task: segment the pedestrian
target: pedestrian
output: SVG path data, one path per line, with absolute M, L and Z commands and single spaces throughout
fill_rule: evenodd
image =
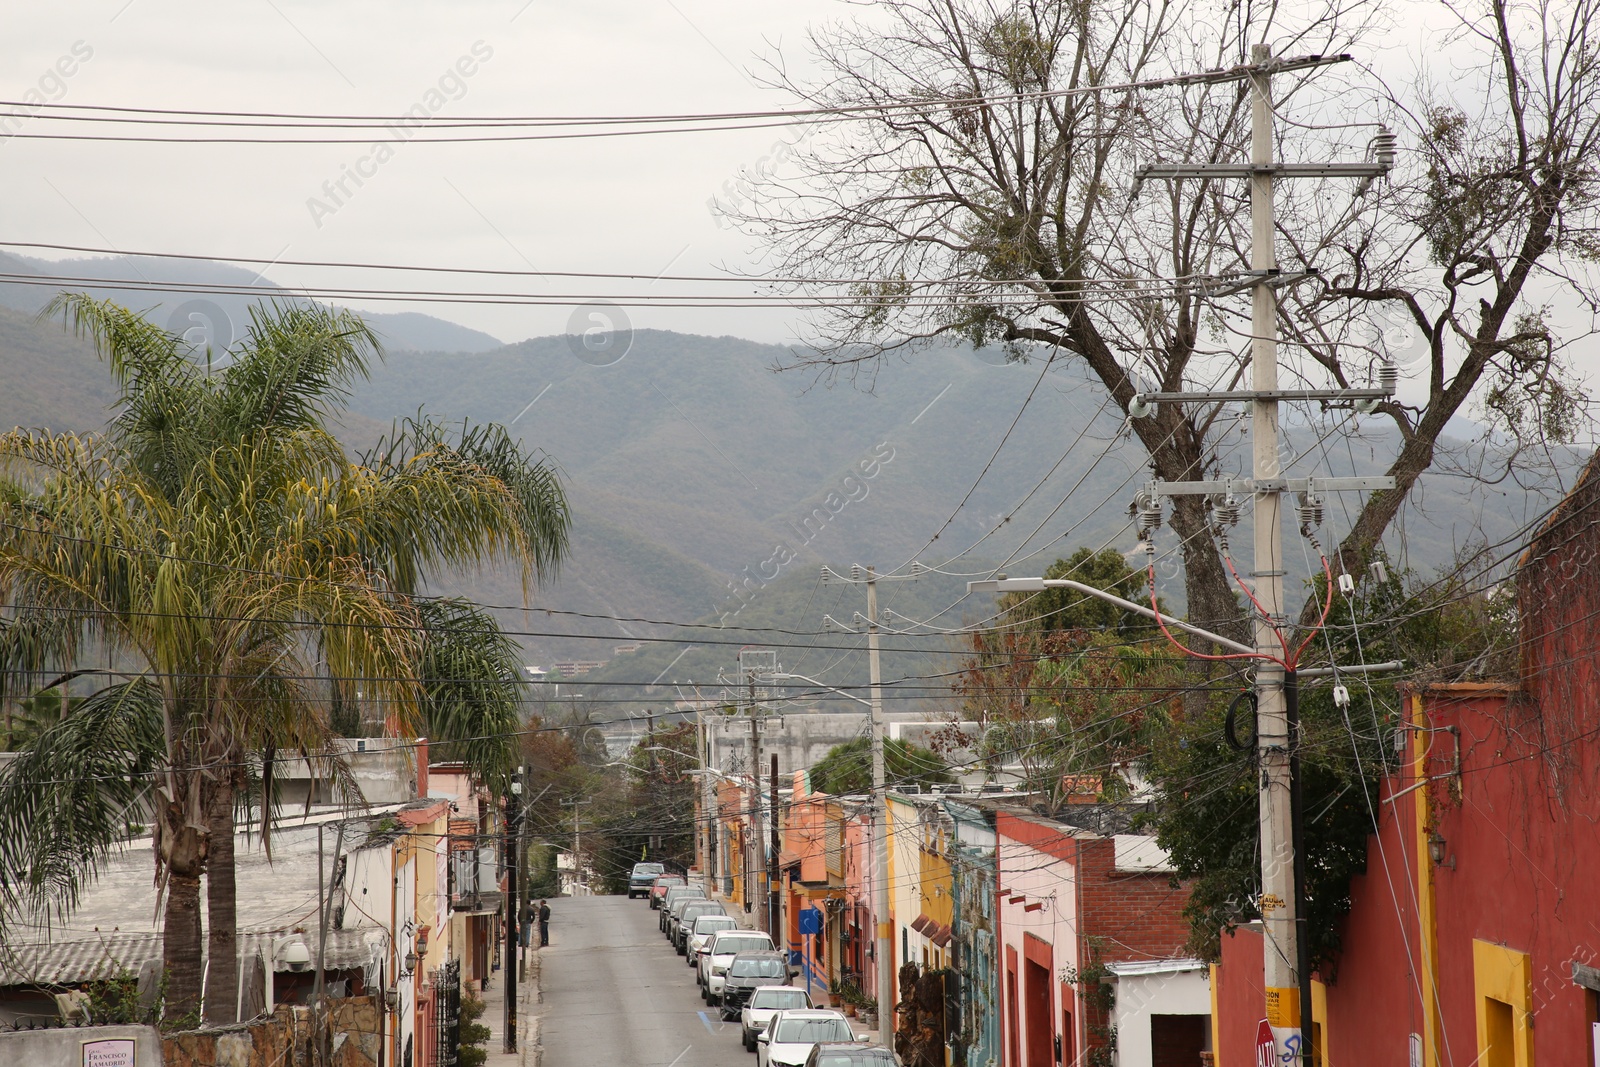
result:
M 541 947 L 549 945 L 549 925 L 551 910 L 545 900 L 540 900 L 537 914 Z
M 529 947 L 532 930 L 536 915 L 536 911 L 534 906 L 531 902 L 524 906 L 520 928 L 520 942 L 522 949 Z

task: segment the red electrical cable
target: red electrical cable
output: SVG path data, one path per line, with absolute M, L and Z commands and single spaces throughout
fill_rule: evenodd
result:
M 1287 671 L 1291 669 L 1284 661 L 1270 654 L 1258 653 L 1207 654 L 1194 651 L 1178 642 L 1167 628 L 1160 613 L 1155 591 L 1155 576 L 1153 564 L 1148 567 L 1148 574 L 1151 593 L 1151 603 L 1155 619 L 1164 636 L 1178 649 L 1186 654 L 1200 659 L 1217 661 L 1232 660 L 1267 660 L 1277 664 Z
M 1285 661 L 1290 659 L 1289 647 L 1282 633 L 1271 621 L 1271 615 L 1259 602 L 1252 591 L 1237 573 L 1230 555 L 1224 555 L 1225 562 L 1236 582 L 1246 594 L 1250 601 L 1260 613 L 1268 622 L 1279 641 L 1283 651 Z
M 1323 629 L 1331 609 L 1333 582 L 1331 574 L 1331 567 L 1325 554 L 1320 556 L 1324 569 L 1327 591 L 1323 610 L 1317 626 L 1311 629 L 1305 639 L 1295 650 L 1291 661 L 1297 666 L 1301 655 L 1309 645 L 1317 633 Z

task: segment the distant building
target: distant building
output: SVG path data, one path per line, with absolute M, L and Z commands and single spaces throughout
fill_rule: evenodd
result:
M 588 675 L 592 670 L 603 668 L 607 661 L 558 661 L 552 666 L 552 671 L 565 679 Z

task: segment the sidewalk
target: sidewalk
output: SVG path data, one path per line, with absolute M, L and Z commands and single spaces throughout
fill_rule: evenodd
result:
M 538 1006 L 540 1002 L 540 958 L 537 948 L 531 948 L 526 953 L 527 961 L 525 973 L 519 976 L 517 1002 L 517 1020 L 518 1050 L 514 1053 L 504 1052 L 505 1006 L 505 976 L 503 971 L 496 971 L 488 989 L 480 994 L 487 1007 L 481 1021 L 490 1028 L 491 1036 L 484 1046 L 488 1054 L 485 1067 L 539 1067 Z

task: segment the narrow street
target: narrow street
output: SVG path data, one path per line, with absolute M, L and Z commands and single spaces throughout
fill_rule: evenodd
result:
M 753 1067 L 755 1060 L 740 1044 L 737 1023 L 725 1023 L 701 1002 L 692 972 L 657 930 L 657 915 L 645 902 L 618 895 L 552 900 L 551 945 L 541 950 L 542 994 L 540 1033 L 543 1067 L 602 1065 L 606 1067 Z

